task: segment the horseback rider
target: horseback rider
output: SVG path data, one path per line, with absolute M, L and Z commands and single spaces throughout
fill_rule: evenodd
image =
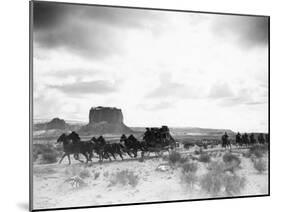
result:
M 154 146 L 155 144 L 155 140 L 154 136 L 155 137 L 154 133 L 154 129 L 153 128 L 149 129 L 151 128 L 146 128 L 146 132 L 144 134 L 143 138 L 149 146 Z
M 259 144 L 264 144 L 265 143 L 265 139 L 262 133 L 260 133 L 258 137 L 258 140 Z
M 241 134 L 238 132 L 236 136 L 236 145 L 237 143 L 240 147 L 242 145 L 242 141 Z
M 222 137 L 225 139 L 229 139 L 227 138 L 229 137 L 226 131 Z
M 256 140 L 253 133 L 251 133 L 250 138 L 250 142 L 252 145 L 256 143 Z
M 226 131 L 222 137 L 222 147 L 227 147 L 225 146 L 230 145 L 228 138 L 229 137 L 227 133 Z
M 99 136 L 97 140 L 97 144 L 100 146 L 104 146 L 106 143 L 106 142 L 103 136 Z
M 246 146 L 250 144 L 249 143 L 248 134 L 246 133 L 244 133 L 242 137 L 242 141 Z

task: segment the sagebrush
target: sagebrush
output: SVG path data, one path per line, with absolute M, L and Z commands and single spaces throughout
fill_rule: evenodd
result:
M 266 160 L 260 159 L 255 160 L 253 162 L 254 164 L 254 168 L 260 173 L 262 173 L 267 170 L 267 165 L 265 161 Z
M 91 177 L 91 174 L 89 170 L 85 168 L 86 169 L 81 170 L 79 173 L 79 177 L 81 177 L 83 179 Z
M 184 163 L 182 166 L 182 172 L 185 173 L 193 173 L 197 171 L 198 170 L 198 166 L 197 163 L 187 162 L 188 163 Z
M 235 174 L 231 175 L 230 174 L 226 174 L 224 177 L 224 187 L 226 195 L 231 196 L 238 194 L 239 194 L 244 187 L 245 185 L 245 178 L 243 177 L 239 177 L 239 176 Z
M 43 159 L 39 162 L 44 163 L 53 163 L 57 162 L 59 155 L 60 157 L 60 153 L 59 151 L 54 145 L 50 144 L 34 144 L 32 150 L 33 148 L 33 152 L 32 154 L 33 158 L 33 162 L 35 162 L 39 157 L 41 154 L 41 159 Z
M 58 158 L 58 154 L 55 152 L 45 152 L 47 153 L 43 153 L 42 156 L 43 163 L 54 163 L 58 161 L 57 156 Z
M 195 163 L 187 162 L 182 165 L 182 172 L 181 179 L 182 183 L 188 187 L 188 188 L 192 188 L 197 181 L 198 180 L 196 174 L 198 167 L 197 163 Z
M 206 153 L 202 153 L 202 155 L 201 153 L 198 159 L 200 162 L 209 163 L 211 161 L 211 157 Z
M 249 153 L 249 154 L 254 156 L 258 158 L 262 158 L 268 151 L 268 146 L 266 145 L 255 145 L 251 147 L 250 146 Z
M 169 155 L 168 160 L 170 164 L 175 165 L 177 163 L 179 163 L 182 159 L 182 157 L 180 153 L 176 151 L 172 151 Z
M 238 167 L 239 169 L 239 167 L 241 163 L 241 159 L 237 156 L 231 153 L 225 153 L 223 156 L 223 160 L 225 164 L 225 171 L 229 171 L 234 172 Z
M 201 188 L 206 191 L 206 192 L 216 196 L 219 195 L 234 195 L 239 194 L 242 189 L 244 188 L 245 184 L 245 178 L 239 176 L 225 171 L 224 163 L 220 162 L 212 162 L 208 168 L 210 170 L 204 175 L 203 175 L 200 181 Z
M 139 180 L 139 178 L 133 171 L 125 170 L 121 170 L 123 171 L 119 171 L 113 174 L 112 175 L 110 179 L 110 186 L 113 185 L 118 185 L 118 184 L 123 186 L 128 185 L 134 187 L 138 184 Z
M 226 163 L 231 163 L 235 161 L 236 162 L 240 164 L 241 163 L 241 159 L 237 156 L 231 153 L 225 153 L 223 156 L 223 161 Z

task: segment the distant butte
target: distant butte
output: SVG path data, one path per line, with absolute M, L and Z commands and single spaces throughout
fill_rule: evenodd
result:
M 89 112 L 89 123 L 81 128 L 79 131 L 80 133 L 91 134 L 115 134 L 132 133 L 133 131 L 128 127 L 124 124 L 122 110 L 114 107 L 105 107 L 100 106 L 96 107 L 92 107 Z

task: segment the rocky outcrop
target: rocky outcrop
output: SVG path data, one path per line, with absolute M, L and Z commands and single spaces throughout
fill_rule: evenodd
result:
M 57 118 L 53 118 L 51 121 L 47 122 L 37 123 L 33 125 L 33 130 L 36 131 L 40 131 L 44 130 L 42 131 L 55 130 L 66 130 L 70 128 L 70 127 L 63 119 Z
M 89 123 L 86 125 L 80 128 L 79 132 L 83 134 L 100 134 L 98 135 L 107 134 L 115 134 L 132 133 L 133 131 L 123 123 L 123 115 L 121 109 L 116 108 L 112 107 L 104 107 L 98 106 L 100 107 L 95 107 L 90 109 L 89 114 Z
M 67 124 L 66 123 L 63 119 L 55 118 L 53 119 L 49 122 L 46 125 L 47 130 L 52 129 L 60 129 L 62 130 L 67 128 Z
M 111 124 L 122 124 L 123 122 L 123 115 L 121 109 L 119 109 L 112 107 L 104 107 L 98 106 L 100 107 L 91 108 L 89 114 L 89 124 L 93 124 L 97 123 L 104 122 Z

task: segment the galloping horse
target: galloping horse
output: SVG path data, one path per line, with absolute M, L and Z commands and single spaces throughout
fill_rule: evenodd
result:
M 133 135 L 131 135 L 128 137 L 127 137 L 123 134 L 120 139 L 120 143 L 123 144 L 124 144 L 125 148 L 122 150 L 124 151 L 131 157 L 132 157 L 131 152 L 133 153 L 134 157 L 137 157 L 137 153 L 140 149 L 140 151 L 145 151 L 146 149 L 146 145 L 142 142 L 138 141 Z
M 111 156 L 116 160 L 115 154 L 118 154 L 121 158 L 123 161 L 122 150 L 124 147 L 122 144 L 118 143 L 106 143 L 105 138 L 104 140 L 103 136 L 101 136 L 97 139 L 93 137 L 91 140 L 95 144 L 94 148 L 93 148 L 95 152 L 99 155 L 99 159 L 101 162 L 104 158 L 107 159 L 107 158 L 111 161 Z
M 79 162 L 83 162 L 83 161 L 79 159 L 79 153 L 83 154 L 84 155 L 86 159 L 86 164 L 89 160 L 89 156 L 88 158 L 89 150 L 89 143 L 85 142 L 81 142 L 80 139 L 77 133 L 73 132 L 69 135 L 67 135 L 64 133 L 57 139 L 57 143 L 63 143 L 63 148 L 64 154 L 59 162 L 60 164 L 66 155 L 68 158 L 69 164 L 71 164 L 70 155 L 73 154 L 75 159 L 81 161 Z

